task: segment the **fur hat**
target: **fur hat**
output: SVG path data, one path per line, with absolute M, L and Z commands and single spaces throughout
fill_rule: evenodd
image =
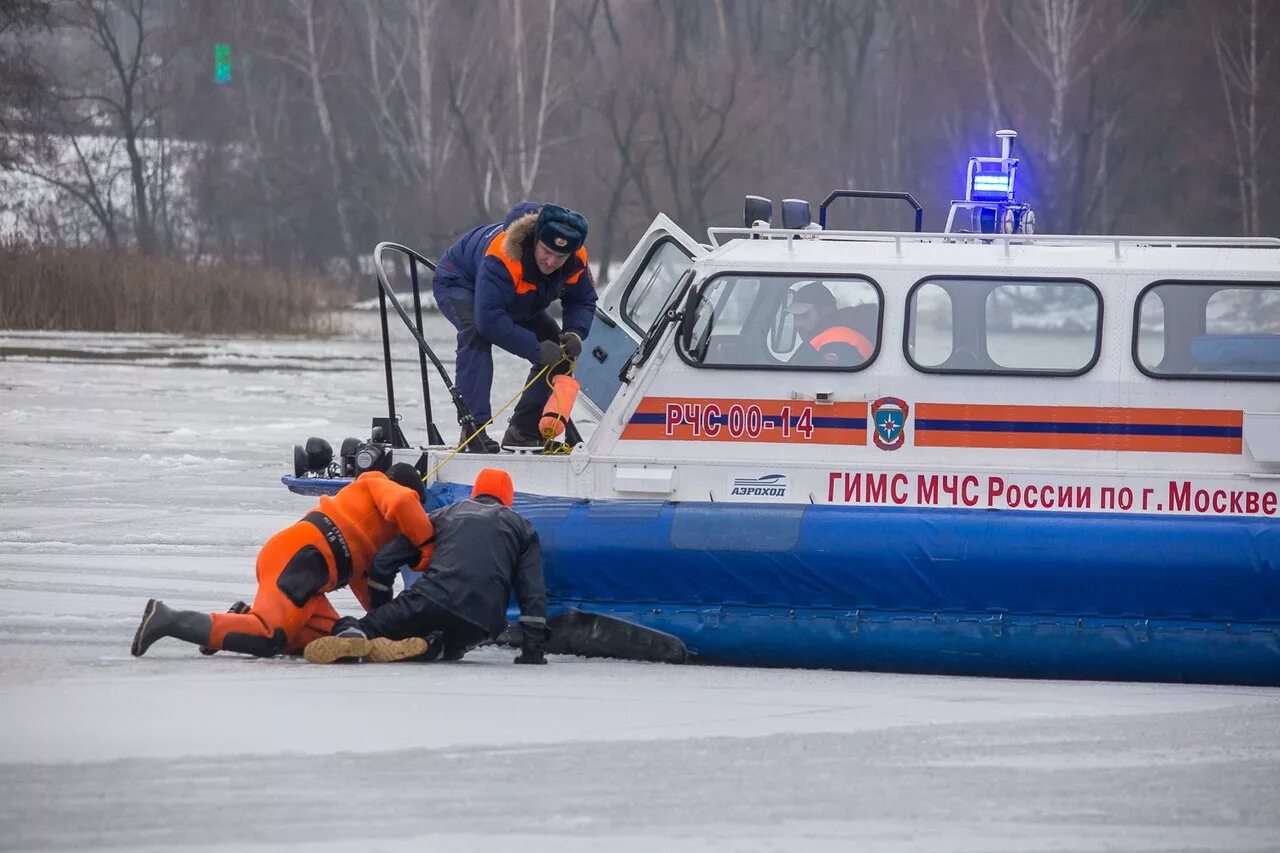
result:
M 477 475 L 471 496 L 475 498 L 484 495 L 495 497 L 504 505 L 508 507 L 512 507 L 514 492 L 513 485 L 510 475 L 501 469 L 487 468 L 481 470 Z
M 587 220 L 578 212 L 553 204 L 545 204 L 539 213 L 535 229 L 536 238 L 552 251 L 561 254 L 572 254 L 582 247 L 586 239 L 588 227 Z

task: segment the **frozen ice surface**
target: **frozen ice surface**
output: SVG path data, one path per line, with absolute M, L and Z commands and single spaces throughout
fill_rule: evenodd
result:
M 0 849 L 393 850 L 775 850 L 1280 850 L 1280 690 L 1260 688 L 991 680 L 878 674 L 667 666 L 554 658 L 548 667 L 514 667 L 511 650 L 482 649 L 457 664 L 314 667 L 291 659 L 263 661 L 227 654 L 206 658 L 175 641 L 162 641 L 140 660 L 129 657 L 129 642 L 146 599 L 154 594 L 178 606 L 215 610 L 253 594 L 253 559 L 260 542 L 310 505 L 279 486 L 294 444 L 315 433 L 337 444 L 345 435 L 363 435 L 385 404 L 379 344 L 365 315 L 349 335 L 319 340 L 0 332 Z M 412 441 L 422 436 L 421 389 L 411 348 L 397 351 L 398 404 Z M 518 390 L 524 367 L 499 354 L 496 403 Z M 452 332 L 433 314 L 429 334 L 450 362 Z M 447 436 L 457 429 L 437 381 L 432 401 Z M 343 590 L 334 603 L 351 613 L 356 602 Z

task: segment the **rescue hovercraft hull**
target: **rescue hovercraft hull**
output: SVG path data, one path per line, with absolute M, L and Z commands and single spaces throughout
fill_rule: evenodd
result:
M 715 503 L 637 500 L 593 500 L 518 494 L 515 508 L 535 525 L 543 545 L 550 606 L 610 616 L 680 638 L 693 661 L 717 664 L 844 669 L 987 676 L 1280 685 L 1280 526 L 1263 519 L 1126 517 L 1104 514 Z M 430 488 L 430 503 L 444 505 L 468 496 L 468 486 L 437 482 Z M 289 484 L 324 491 L 342 482 L 310 480 Z
M 396 420 L 388 335 L 383 335 L 388 411 L 371 434 L 423 472 L 434 502 L 458 501 L 485 466 L 502 466 L 522 490 L 516 505 L 541 533 L 552 606 L 629 623 L 677 639 L 693 660 L 727 664 L 839 668 L 989 676 L 1280 684 L 1280 239 L 1036 234 L 1031 209 L 1015 200 L 1011 134 L 1003 132 L 1001 158 L 971 158 L 966 200 L 954 204 L 944 233 L 923 233 L 919 205 L 905 193 L 833 191 L 811 224 L 806 202 L 786 200 L 782 229 L 772 228 L 769 200 L 747 197 L 742 228 L 711 227 L 702 244 L 659 215 L 599 296 L 596 320 L 574 365 L 585 432 L 551 454 L 470 454 L 432 434 L 418 448 L 385 435 Z M 827 230 L 826 207 L 837 198 L 898 199 L 917 211 L 914 233 Z M 474 427 L 459 402 L 460 442 Z M 341 470 L 364 470 L 358 450 Z

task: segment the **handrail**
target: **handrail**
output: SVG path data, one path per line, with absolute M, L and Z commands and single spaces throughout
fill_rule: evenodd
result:
M 1112 245 L 1118 258 L 1120 246 L 1190 248 L 1280 248 L 1280 238 L 1270 237 L 1142 236 L 1122 235 L 1093 235 L 968 233 L 873 231 L 837 231 L 770 228 L 712 227 L 707 230 L 714 247 L 721 247 L 731 239 L 797 239 L 864 242 L 894 242 L 900 246 L 903 242 L 928 243 L 985 243 L 1002 242 L 1006 248 L 1013 244 L 1027 245 L 1044 244 Z
M 827 211 L 832 202 L 840 198 L 861 198 L 904 201 L 914 209 L 914 232 L 923 232 L 923 208 L 910 193 L 898 191 L 842 190 L 833 190 L 820 205 L 819 212 L 819 226 L 826 229 Z
M 373 259 L 379 290 L 389 411 L 391 423 L 395 423 L 394 393 L 389 348 L 389 337 L 386 320 L 386 301 L 390 301 L 418 345 L 428 432 L 428 443 L 440 445 L 445 444 L 433 422 L 424 356 L 430 359 L 439 373 L 454 404 L 465 437 L 475 433 L 474 419 L 443 365 L 422 335 L 422 317 L 417 264 L 421 263 L 434 272 L 436 268 L 435 262 L 403 244 L 386 241 L 377 244 L 373 252 Z M 387 249 L 400 252 L 409 257 L 417 323 L 415 324 L 397 298 L 387 278 L 382 256 Z

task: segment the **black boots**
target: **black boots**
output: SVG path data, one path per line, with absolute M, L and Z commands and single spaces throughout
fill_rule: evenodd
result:
M 202 646 L 208 644 L 211 630 L 211 619 L 209 614 L 190 611 L 177 611 L 169 608 L 160 601 L 153 599 L 148 601 L 140 624 L 132 643 L 131 651 L 134 656 L 142 656 L 152 644 L 162 637 L 171 637 Z
M 468 444 L 466 449 L 470 452 L 475 453 L 500 453 L 500 448 L 499 443 L 490 437 L 485 430 L 481 429 L 471 440 Z
M 502 449 L 517 451 L 543 450 L 547 442 L 536 431 L 532 433 L 525 432 L 513 420 L 508 427 L 501 443 Z

